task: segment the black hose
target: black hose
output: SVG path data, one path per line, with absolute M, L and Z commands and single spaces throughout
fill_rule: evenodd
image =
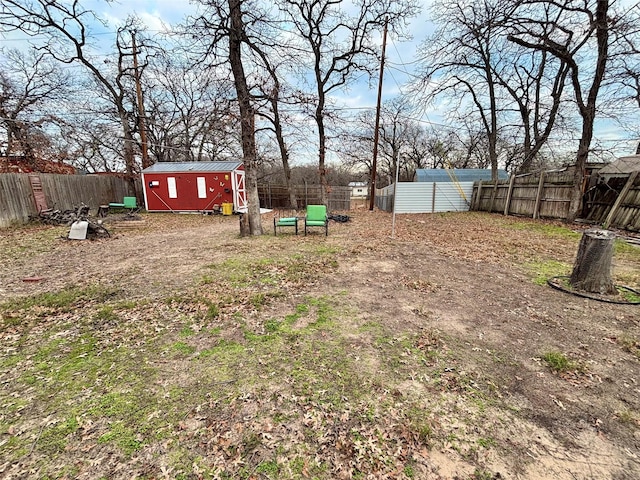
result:
M 580 297 L 607 303 L 627 305 L 640 305 L 640 301 L 617 300 L 582 292 L 569 289 L 561 285 L 558 281 L 558 279 L 567 279 L 571 277 L 567 276 L 556 276 L 547 280 L 548 285 L 557 290 Z M 624 290 L 640 296 L 640 292 L 628 286 L 621 286 L 615 285 L 615 288 L 619 290 Z

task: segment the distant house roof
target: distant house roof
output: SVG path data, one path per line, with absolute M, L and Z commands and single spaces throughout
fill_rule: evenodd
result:
M 357 181 L 353 181 L 348 184 L 349 187 L 365 187 L 369 184 L 367 182 Z
M 417 182 L 470 182 L 480 180 L 491 180 L 491 169 L 416 169 L 414 180 Z M 506 170 L 498 169 L 498 179 L 508 179 L 509 176 Z
M 635 171 L 640 171 L 640 155 L 621 157 L 597 171 L 599 175 L 610 176 L 620 176 L 624 177 Z
M 32 161 L 28 161 L 23 155 L 17 156 L 0 156 L 0 173 L 48 173 L 72 175 L 77 173 L 76 168 L 61 161 L 57 161 L 41 159 L 36 159 Z
M 164 173 L 187 172 L 194 172 L 198 173 L 205 172 L 220 172 L 233 171 L 243 164 L 239 161 L 216 161 L 214 162 L 159 162 L 143 170 L 143 173 Z

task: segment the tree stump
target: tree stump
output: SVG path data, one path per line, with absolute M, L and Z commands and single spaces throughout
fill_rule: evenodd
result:
M 248 219 L 248 215 L 240 212 L 239 217 L 240 236 L 245 237 L 250 236 L 251 232 L 250 231 L 250 227 Z
M 611 269 L 614 247 L 615 233 L 607 230 L 597 229 L 590 229 L 584 232 L 580 242 L 576 259 L 570 279 L 570 284 L 574 289 L 599 294 L 617 294 L 611 275 Z

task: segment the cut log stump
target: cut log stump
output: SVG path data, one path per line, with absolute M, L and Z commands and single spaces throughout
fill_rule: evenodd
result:
M 250 228 L 248 214 L 243 214 L 242 212 L 239 216 L 239 220 L 240 234 L 241 237 L 245 237 L 250 236 L 251 232 L 250 233 Z
M 611 269 L 614 247 L 615 233 L 609 230 L 595 229 L 589 229 L 584 232 L 580 242 L 576 259 L 570 279 L 571 286 L 576 290 L 601 294 L 617 294 L 611 275 Z

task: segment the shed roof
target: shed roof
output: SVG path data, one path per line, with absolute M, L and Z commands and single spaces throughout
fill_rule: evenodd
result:
M 165 173 L 188 172 L 222 172 L 233 171 L 243 164 L 242 162 L 236 161 L 215 161 L 213 162 L 159 162 L 143 170 L 143 173 Z
M 619 158 L 608 165 L 598 170 L 598 175 L 617 176 L 625 176 L 635 171 L 640 171 L 640 155 L 634 155 Z
M 451 182 L 455 181 L 462 182 L 466 182 L 480 180 L 491 180 L 491 169 L 416 169 L 415 176 L 415 181 L 420 182 Z M 509 176 L 505 169 L 498 169 L 498 179 L 508 179 Z

